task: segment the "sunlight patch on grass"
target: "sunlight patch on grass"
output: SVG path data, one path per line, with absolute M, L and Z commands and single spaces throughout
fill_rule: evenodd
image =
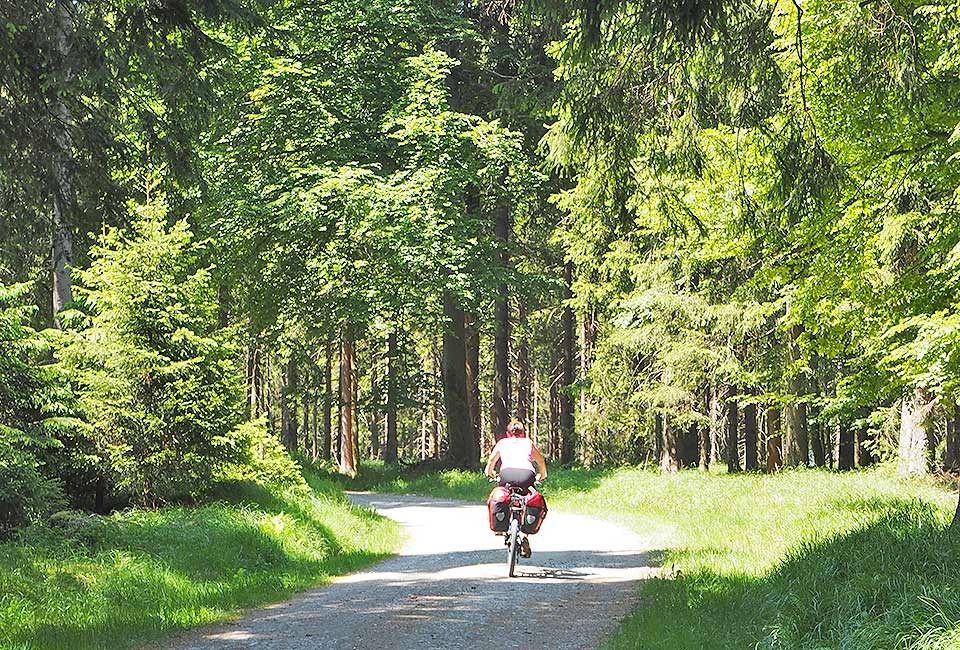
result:
M 647 538 L 671 579 L 652 579 L 641 586 L 640 605 L 609 640 L 609 650 L 664 649 L 727 650 L 737 648 L 765 650 L 849 648 L 859 650 L 960 650 L 960 586 L 955 577 L 960 566 L 960 534 L 946 530 L 957 499 L 932 480 L 901 480 L 889 466 L 847 473 L 814 470 L 786 471 L 776 475 L 684 472 L 664 477 L 649 468 L 595 469 L 554 469 L 543 489 L 550 507 L 613 520 Z M 410 493 L 483 502 L 491 486 L 479 473 L 449 471 L 405 473 L 378 465 L 361 479 L 365 489 Z
M 22 650 L 122 648 L 169 631 L 227 619 L 242 609 L 280 599 L 308 586 L 320 584 L 335 576 L 354 571 L 395 551 L 399 538 L 398 525 L 348 503 L 332 483 L 315 478 L 312 493 L 273 494 L 253 484 L 236 483 L 223 487 L 219 502 L 191 508 L 177 507 L 155 510 L 134 509 L 97 519 L 67 535 L 59 529 L 27 530 L 20 539 L 0 545 L 0 647 Z

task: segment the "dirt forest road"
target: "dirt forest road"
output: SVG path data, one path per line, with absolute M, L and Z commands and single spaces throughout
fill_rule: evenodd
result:
M 503 541 L 487 529 L 485 506 L 421 497 L 356 493 L 349 498 L 403 524 L 408 537 L 400 554 L 357 574 L 340 578 L 328 585 L 300 594 L 291 600 L 250 612 L 234 622 L 190 632 L 165 645 L 170 650 L 256 649 L 265 650 L 441 650 L 465 648 L 595 650 L 635 602 L 637 582 L 654 574 L 650 556 L 651 542 L 611 524 L 576 515 L 550 511 L 540 533 L 532 538 L 533 557 L 518 564 L 518 577 L 507 579 Z

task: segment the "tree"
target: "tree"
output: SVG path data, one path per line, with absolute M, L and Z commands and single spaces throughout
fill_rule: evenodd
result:
M 151 198 L 152 180 L 138 187 L 136 181 L 160 168 L 169 171 L 158 179 L 171 191 L 176 189 L 174 182 L 189 165 L 194 142 L 207 117 L 210 75 L 200 73 L 208 57 L 218 46 L 201 25 L 237 18 L 254 21 L 253 13 L 237 13 L 234 3 L 209 0 L 187 4 L 179 0 L 164 3 L 100 1 L 77 3 L 55 0 L 39 4 L 25 0 L 11 0 L 4 8 L 5 28 L 0 39 L 0 77 L 7 92 L 0 106 L 0 158 L 7 173 L 0 180 L 18 196 L 20 204 L 11 210 L 45 220 L 51 245 L 52 311 L 54 316 L 73 300 L 71 269 L 79 252 L 77 237 L 96 223 L 121 221 L 124 197 Z M 168 73 L 178 70 L 175 81 Z
M 208 266 L 202 264 L 203 250 L 194 240 L 185 220 L 166 227 L 166 206 L 161 203 L 140 208 L 131 233 L 111 228 L 92 252 L 91 266 L 79 271 L 78 302 L 83 311 L 68 314 L 71 326 L 57 352 L 65 370 L 76 381 L 80 411 L 86 424 L 86 433 L 97 456 L 96 469 L 119 494 L 143 504 L 188 497 L 203 489 L 222 466 L 241 462 L 244 452 L 237 430 L 244 413 L 242 375 L 233 361 L 235 351 L 218 328 L 217 295 Z

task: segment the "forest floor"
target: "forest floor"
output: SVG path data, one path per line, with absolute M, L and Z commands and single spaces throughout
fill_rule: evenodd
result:
M 163 637 L 173 631 L 228 619 L 243 609 L 275 601 L 388 557 L 399 545 L 399 525 L 348 503 L 334 485 L 308 472 L 311 492 L 277 492 L 246 482 L 221 485 L 208 503 L 187 507 L 176 506 L 152 510 L 134 508 L 103 517 L 73 512 L 56 527 L 34 526 L 0 545 L 0 650 L 114 650 L 135 647 L 152 638 Z
M 905 481 L 898 478 L 891 467 L 882 466 L 844 474 L 822 470 L 787 471 L 776 475 L 708 473 L 690 469 L 668 477 L 644 468 L 552 470 L 543 490 L 549 504 L 558 509 L 598 516 L 643 534 L 655 530 L 664 542 L 655 560 L 665 568 L 661 577 L 641 582 L 638 604 L 606 643 L 611 650 L 706 650 L 755 649 L 960 650 L 960 590 L 956 577 L 960 559 L 960 532 L 947 528 L 958 498 L 950 485 L 931 479 Z M 363 483 L 368 489 L 482 500 L 490 486 L 480 474 L 459 471 L 402 473 L 377 465 L 363 468 Z
M 637 582 L 656 573 L 650 559 L 663 540 L 649 532 L 643 537 L 609 522 L 563 512 L 549 513 L 540 534 L 532 537 L 533 557 L 520 561 L 517 578 L 508 578 L 502 539 L 489 532 L 485 505 L 405 495 L 352 494 L 349 498 L 403 524 L 408 538 L 400 554 L 367 570 L 273 606 L 255 611 L 233 622 L 185 634 L 163 647 L 172 650 L 201 650 L 255 648 L 265 650 L 409 650 L 413 648 L 450 649 L 472 647 L 510 650 L 534 647 L 591 650 L 599 646 L 635 602 Z

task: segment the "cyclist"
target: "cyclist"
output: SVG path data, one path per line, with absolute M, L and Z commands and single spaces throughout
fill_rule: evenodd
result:
M 484 473 L 491 478 L 496 478 L 495 464 L 500 461 L 499 474 L 499 485 L 509 484 L 513 486 L 528 489 L 537 481 L 543 481 L 547 475 L 546 463 L 542 454 L 527 436 L 524 425 L 515 419 L 507 425 L 506 436 L 496 443 L 491 453 Z M 521 544 L 521 553 L 523 557 L 530 557 L 530 548 L 528 539 L 524 537 Z M 539 470 L 539 474 L 534 467 L 534 462 Z

